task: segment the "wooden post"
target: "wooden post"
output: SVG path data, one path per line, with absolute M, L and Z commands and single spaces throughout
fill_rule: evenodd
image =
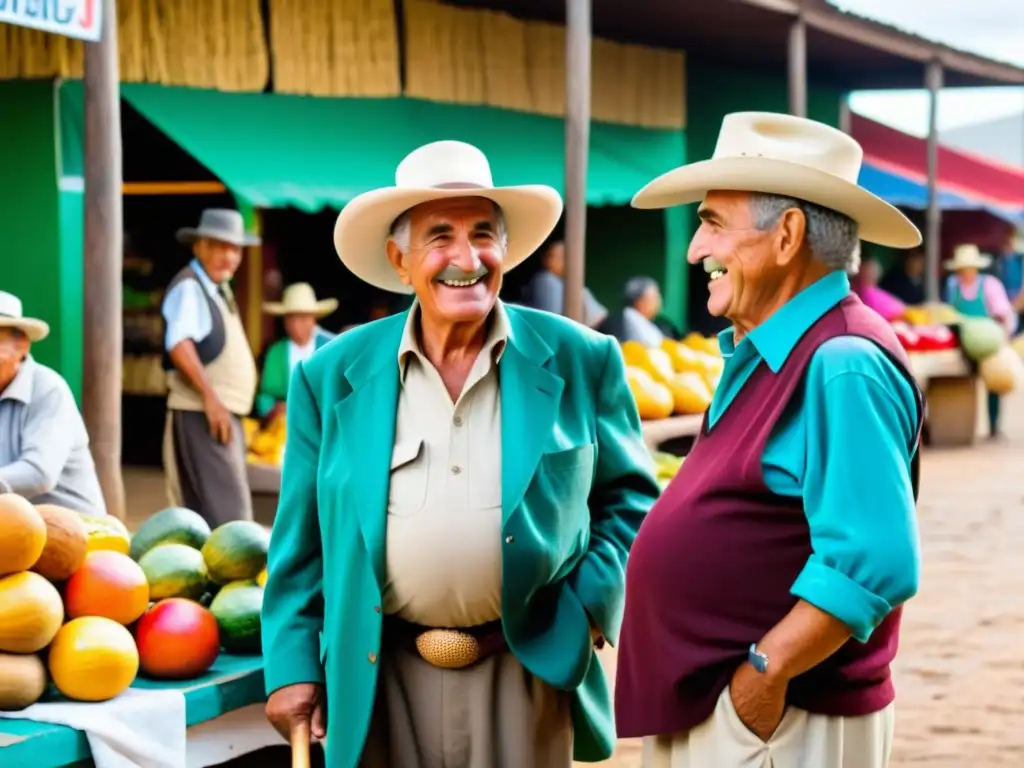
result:
M 585 244 L 587 205 L 587 171 L 589 147 L 591 89 L 591 0 L 566 0 L 565 167 L 565 261 L 563 315 L 580 322 L 584 320 L 583 292 L 585 281 Z
M 788 83 L 789 113 L 795 116 L 807 117 L 807 56 L 806 23 L 801 15 L 797 15 L 794 19 L 790 28 L 788 44 Z
M 943 69 L 940 61 L 934 60 L 928 63 L 926 71 L 926 85 L 930 93 L 929 108 L 929 130 L 927 142 L 928 176 L 928 202 L 925 239 L 926 271 L 925 278 L 925 299 L 930 302 L 937 302 L 940 298 L 941 215 L 938 197 L 938 172 L 939 156 L 938 107 L 939 95 L 943 85 Z
M 97 43 L 85 43 L 84 92 L 85 132 L 84 141 L 84 305 L 82 410 L 108 513 L 124 520 L 125 502 L 121 470 L 121 412 L 123 336 L 122 297 L 122 162 L 116 0 L 99 0 L 102 4 L 101 37 Z
M 852 115 L 849 101 L 850 97 L 849 93 L 845 93 L 840 97 L 839 114 L 839 129 L 847 135 L 852 135 Z

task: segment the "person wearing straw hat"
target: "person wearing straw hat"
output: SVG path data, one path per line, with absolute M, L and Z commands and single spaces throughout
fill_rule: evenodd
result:
M 178 230 L 177 241 L 192 248 L 194 258 L 169 282 L 162 305 L 165 333 L 164 367 L 167 372 L 168 394 L 164 446 L 164 463 L 170 504 L 194 509 L 214 527 L 235 519 L 252 519 L 252 505 L 245 462 L 245 439 L 240 418 L 251 412 L 258 382 L 256 365 L 229 282 L 240 264 L 244 247 L 259 243 L 259 238 L 245 234 L 241 213 L 226 209 L 204 209 L 198 226 Z
M 992 258 L 983 254 L 975 244 L 962 244 L 955 248 L 952 258 L 944 262 L 944 266 L 951 274 L 947 277 L 946 291 L 947 301 L 962 315 L 969 317 L 988 317 L 1000 323 L 1009 338 L 1016 330 L 1018 318 L 1001 280 L 993 275 L 980 273 L 992 266 Z M 987 395 L 987 410 L 991 438 L 1000 437 L 1000 423 L 1001 397 L 990 391 Z
M 275 342 L 269 347 L 264 359 L 259 391 L 255 403 L 256 413 L 266 420 L 283 411 L 287 396 L 289 377 L 297 364 L 310 358 L 312 354 L 336 336 L 317 325 L 317 321 L 335 311 L 339 303 L 335 298 L 318 299 L 312 286 L 304 282 L 290 285 L 284 289 L 281 302 L 268 302 L 263 305 L 264 313 L 282 318 L 286 337 Z
M 624 565 L 634 533 L 658 492 L 617 342 L 558 315 L 504 304 L 497 299 L 504 273 L 520 264 L 546 240 L 561 215 L 562 201 L 556 190 L 539 185 L 496 187 L 485 154 L 464 142 L 440 141 L 416 149 L 397 166 L 396 185 L 360 194 L 343 208 L 335 227 L 335 246 L 344 264 L 363 281 L 387 291 L 416 296 L 411 310 L 352 329 L 296 367 L 288 390 L 288 437 L 278 513 L 272 534 L 262 620 L 268 718 L 287 737 L 308 727 L 325 742 L 326 764 L 340 768 L 398 766 L 413 768 L 569 768 L 575 758 L 593 761 L 609 758 L 615 739 L 608 688 L 594 645 L 617 638 L 622 606 Z
M 643 766 L 879 768 L 888 764 L 894 721 L 891 665 L 898 643 L 901 605 L 917 592 L 920 560 L 915 507 L 923 401 L 893 328 L 851 292 L 848 274 L 857 271 L 861 240 L 901 249 L 917 246 L 921 234 L 901 212 L 857 185 L 863 150 L 850 136 L 820 123 L 784 114 L 745 112 L 725 116 L 713 157 L 668 172 L 637 192 L 632 205 L 646 210 L 696 202 L 701 223 L 689 246 L 688 261 L 707 276 L 709 312 L 732 325 L 718 336 L 726 367 L 686 463 L 644 520 L 627 562 L 625 611 L 617 663 L 616 720 L 620 737 L 644 737 Z
M 30 353 L 31 345 L 46 338 L 49 333 L 49 325 L 41 320 L 24 316 L 20 299 L 11 293 L 0 291 L 0 490 L 20 494 L 34 504 L 56 504 L 88 515 L 106 515 L 106 509 L 94 463 L 90 451 L 87 430 L 70 388 L 58 373 L 34 360 Z

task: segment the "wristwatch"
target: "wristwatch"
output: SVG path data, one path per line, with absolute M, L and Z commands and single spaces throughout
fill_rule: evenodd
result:
M 748 653 L 748 660 L 757 672 L 763 674 L 767 672 L 769 661 L 769 657 L 757 649 L 756 643 L 751 643 Z

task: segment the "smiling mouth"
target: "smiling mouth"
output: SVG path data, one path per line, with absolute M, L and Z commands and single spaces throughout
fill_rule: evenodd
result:
M 456 288 L 472 287 L 471 286 L 475 285 L 483 279 L 483 276 L 466 279 L 441 279 L 436 281 L 447 287 Z
M 713 282 L 718 280 L 723 277 L 727 274 L 727 270 L 723 268 L 713 269 L 709 274 L 709 282 Z

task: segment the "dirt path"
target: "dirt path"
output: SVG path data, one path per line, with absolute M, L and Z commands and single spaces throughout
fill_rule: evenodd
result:
M 924 561 L 922 592 L 906 609 L 900 655 L 897 662 L 898 716 L 893 765 L 901 767 L 954 768 L 1024 765 L 1024 436 L 1024 397 L 1006 404 L 1006 431 L 1012 438 L 1005 443 L 982 443 L 968 450 L 926 452 L 923 467 L 922 495 L 919 511 Z M 147 514 L 162 505 L 159 475 L 131 472 L 127 482 L 132 512 Z M 639 744 L 624 739 L 612 760 L 599 764 L 605 768 L 639 768 Z M 603 660 L 614 680 L 614 652 L 607 652 Z

